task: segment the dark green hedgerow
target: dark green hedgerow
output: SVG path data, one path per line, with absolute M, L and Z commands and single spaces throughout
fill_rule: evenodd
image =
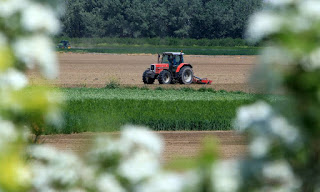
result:
M 54 38 L 55 43 L 59 43 L 62 40 L 66 40 L 70 41 L 71 45 L 75 47 L 96 47 L 94 48 L 102 47 L 106 47 L 112 45 L 140 45 L 147 46 L 145 45 L 154 46 L 163 46 L 170 47 L 174 46 L 183 47 L 197 46 L 202 47 L 255 47 L 249 43 L 244 39 L 235 38 L 235 39 L 230 38 L 212 39 L 201 39 L 179 38 L 173 38 L 169 37 L 161 38 L 158 37 L 154 38 L 112 38 L 108 37 L 102 38 L 79 38 L 59 37 Z
M 182 50 L 187 55 L 256 55 L 260 53 L 260 48 L 252 47 L 243 47 L 245 48 L 237 47 L 173 47 L 169 47 L 143 46 L 105 46 L 107 47 L 93 48 L 82 48 L 60 49 L 56 50 L 62 52 L 85 53 L 98 53 L 121 54 L 155 54 L 165 52 L 178 52 Z
M 239 106 L 246 104 L 251 103 L 255 100 L 255 96 L 251 94 L 240 93 L 228 93 L 191 91 L 181 90 L 153 90 L 131 89 L 102 89 L 75 88 L 71 89 L 62 89 L 66 95 L 67 99 L 64 112 L 65 120 L 64 128 L 59 130 L 47 128 L 46 134 L 61 133 L 71 133 L 93 131 L 118 131 L 122 125 L 127 124 L 144 125 L 149 127 L 154 130 L 228 130 L 232 128 L 232 121 L 235 116 L 236 110 Z M 271 96 L 270 100 L 277 100 L 277 97 Z

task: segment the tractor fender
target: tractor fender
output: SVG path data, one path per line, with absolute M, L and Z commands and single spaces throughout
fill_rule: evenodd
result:
M 188 66 L 192 68 L 192 65 L 188 63 L 181 63 L 177 68 L 176 73 L 179 73 L 180 69 L 185 66 Z

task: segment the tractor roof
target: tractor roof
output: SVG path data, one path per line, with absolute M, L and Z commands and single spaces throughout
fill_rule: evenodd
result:
M 168 55 L 184 55 L 184 53 L 180 52 L 163 52 L 163 54 Z

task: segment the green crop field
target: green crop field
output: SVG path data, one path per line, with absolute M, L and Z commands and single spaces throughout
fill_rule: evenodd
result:
M 243 47 L 245 48 L 237 47 L 170 47 L 166 47 L 160 46 L 162 47 L 152 46 L 106 46 L 108 47 L 92 48 L 73 48 L 68 50 L 58 49 L 58 51 L 64 52 L 87 53 L 103 53 L 126 54 L 143 54 L 141 53 L 150 54 L 155 54 L 165 52 L 178 52 L 182 50 L 185 54 L 190 55 L 255 55 L 259 54 L 259 48 L 251 48 Z
M 185 54 L 192 55 L 256 55 L 259 53 L 260 47 L 251 45 L 247 43 L 244 39 L 234 39 L 230 38 L 220 39 L 200 39 L 178 38 L 108 38 L 74 38 L 60 37 L 55 39 L 56 44 L 62 40 L 65 39 L 71 43 L 72 49 L 68 50 L 62 49 L 58 49 L 58 51 L 67 52 L 94 53 L 106 53 L 129 54 L 139 54 L 143 53 L 150 54 L 163 53 L 161 52 L 171 51 L 175 52 L 183 50 Z
M 121 126 L 125 124 L 145 125 L 154 130 L 228 130 L 232 128 L 232 121 L 235 115 L 236 110 L 240 105 L 251 103 L 256 100 L 256 95 L 237 92 L 231 93 L 223 91 L 216 92 L 211 89 L 201 89 L 197 91 L 192 89 L 172 90 L 151 90 L 122 88 L 110 89 L 82 88 L 67 88 L 61 89 L 66 97 L 66 103 L 64 110 L 65 124 L 63 129 L 46 128 L 46 134 L 61 133 L 71 133 L 93 131 L 118 131 Z M 281 100 L 281 96 L 266 96 L 270 102 Z

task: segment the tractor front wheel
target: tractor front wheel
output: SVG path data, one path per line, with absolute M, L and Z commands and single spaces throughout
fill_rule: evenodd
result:
M 160 73 L 158 77 L 158 80 L 160 84 L 170 84 L 172 81 L 172 76 L 170 72 L 166 70 L 164 70 L 161 72 Z
M 142 79 L 145 85 L 146 84 L 153 84 L 155 80 L 156 79 L 148 77 L 147 73 L 151 70 L 147 69 L 143 74 Z
M 178 76 L 179 78 L 178 79 L 180 84 L 191 84 L 193 81 L 193 70 L 190 68 L 192 67 L 186 66 L 182 68 L 179 72 L 179 76 Z

